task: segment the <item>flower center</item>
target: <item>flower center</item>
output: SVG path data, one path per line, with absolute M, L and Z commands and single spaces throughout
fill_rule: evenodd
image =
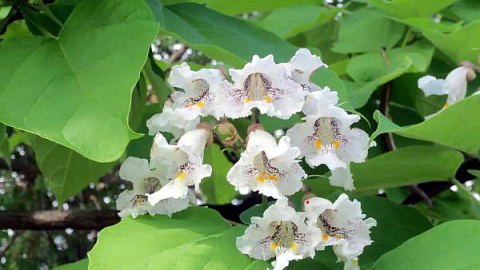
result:
M 209 85 L 206 80 L 202 79 L 197 79 L 192 81 L 193 86 L 194 90 L 195 93 L 199 93 L 198 97 L 193 97 L 186 99 L 184 103 L 186 107 L 191 107 L 195 106 L 201 108 L 205 106 L 205 102 L 204 100 L 208 97 L 210 93 L 209 89 Z
M 272 97 L 268 95 L 272 88 L 271 81 L 266 74 L 257 72 L 256 73 L 252 73 L 248 75 L 244 82 L 244 89 L 246 92 L 245 104 L 252 101 L 265 101 L 266 103 L 270 103 L 273 101 Z
M 273 167 L 270 165 L 270 161 L 267 156 L 265 152 L 266 151 L 261 151 L 260 153 L 255 156 L 253 160 L 254 166 L 257 172 L 256 176 L 256 180 L 260 183 L 264 183 L 267 180 L 273 181 L 277 181 L 279 177 L 279 171 L 277 168 Z
M 178 169 L 177 168 L 177 173 L 175 175 L 174 180 L 181 181 L 185 180 L 186 179 L 188 175 L 189 163 L 185 163 L 185 164 L 180 165 Z
M 335 226 L 333 224 L 333 219 L 334 211 L 336 210 L 327 209 L 319 216 L 317 222 L 317 226 L 323 231 L 322 238 L 323 241 L 327 241 L 330 237 L 333 237 L 337 239 L 344 239 L 348 238 L 347 232 L 343 229 Z
M 339 149 L 342 143 L 342 136 L 339 129 L 338 124 L 338 119 L 331 117 L 321 117 L 315 121 L 314 126 L 314 133 L 311 137 L 313 138 L 313 145 L 317 151 L 328 151 L 335 150 Z
M 157 191 L 161 188 L 161 184 L 159 180 L 155 177 L 148 177 L 144 179 L 143 180 L 143 186 L 146 193 L 151 194 Z
M 148 198 L 147 196 L 142 194 L 137 194 L 139 195 L 136 195 L 129 201 L 133 203 L 133 206 L 138 206 L 143 205 L 147 202 Z
M 281 249 L 287 249 L 296 250 L 303 239 L 304 241 L 305 235 L 298 232 L 298 227 L 294 222 L 290 221 L 273 221 L 269 227 L 272 233 L 270 239 L 270 248 L 275 251 L 280 248 Z

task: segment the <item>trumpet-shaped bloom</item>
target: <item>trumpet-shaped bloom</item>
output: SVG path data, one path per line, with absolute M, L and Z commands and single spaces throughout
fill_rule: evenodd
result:
M 119 172 L 121 178 L 130 181 L 133 185 L 133 189 L 123 191 L 119 196 L 116 202 L 118 211 L 120 209 L 119 216 L 123 217 L 128 216 L 136 217 L 147 213 L 151 215 L 160 214 L 165 214 L 170 216 L 172 213 L 180 211 L 188 207 L 189 203 L 189 198 L 175 199 L 167 199 L 161 200 L 153 206 L 147 202 L 148 194 L 151 194 L 159 190 L 169 182 L 162 173 L 162 172 L 151 169 L 148 160 L 131 157 L 128 157 L 122 165 Z
M 300 149 L 290 146 L 290 138 L 286 137 L 282 137 L 277 145 L 274 137 L 268 133 L 262 130 L 257 130 L 250 133 L 246 151 L 243 152 L 240 159 L 230 170 L 227 175 L 227 180 L 238 190 L 249 190 L 258 191 L 264 195 L 276 198 L 281 198 L 287 195 L 291 195 L 300 189 L 302 185 L 302 179 L 307 176 L 296 159 L 300 154 Z
M 159 171 L 165 172 L 168 183 L 159 190 L 148 196 L 148 201 L 153 205 L 162 200 L 169 198 L 185 198 L 188 193 L 188 186 L 195 186 L 197 190 L 202 179 L 211 175 L 211 166 L 203 164 L 204 149 L 209 135 L 207 130 L 203 129 L 195 129 L 184 134 L 179 140 L 177 145 L 169 145 L 163 135 L 159 133 L 155 136 L 154 143 L 151 152 L 151 157 L 152 167 Z
M 475 79 L 475 73 L 473 68 L 462 66 L 453 70 L 449 73 L 445 79 L 438 79 L 433 76 L 428 75 L 420 78 L 418 81 L 418 87 L 424 92 L 426 96 L 435 95 L 448 95 L 447 100 L 444 106 L 445 108 L 465 98 L 467 89 L 467 81 Z
M 170 132 L 177 138 L 187 132 L 194 129 L 199 120 L 200 116 L 212 115 L 217 116 L 217 111 L 214 104 L 216 94 L 214 90 L 217 86 L 224 78 L 220 71 L 213 69 L 202 69 L 198 71 L 192 71 L 186 63 L 181 64 L 173 67 L 168 80 L 171 85 L 184 91 L 175 91 L 165 103 L 164 108 L 161 114 L 156 114 L 147 121 L 147 126 L 149 129 L 149 134 L 153 135 L 160 131 Z
M 342 186 L 347 189 L 354 189 L 350 172 L 348 170 L 350 162 L 364 162 L 367 156 L 369 147 L 368 143 L 369 139 L 367 133 L 357 128 L 350 128 L 351 125 L 361 118 L 357 115 L 350 115 L 341 108 L 334 106 L 327 106 L 317 109 L 316 114 L 312 115 L 307 115 L 304 119 L 304 123 L 297 124 L 286 132 L 288 137 L 293 138 L 291 142 L 293 146 L 297 146 L 301 151 L 301 156 L 304 157 L 309 166 L 314 167 L 324 164 L 333 172 L 330 181 L 333 185 Z M 350 176 L 350 178 L 343 178 L 346 176 Z M 315 93 L 322 93 L 320 91 Z
M 308 93 L 305 98 L 305 102 L 302 111 L 305 115 L 321 115 L 327 113 L 337 104 L 339 100 L 337 92 L 331 91 L 329 87 L 325 87 L 314 92 Z
M 272 55 L 261 58 L 255 55 L 251 63 L 247 63 L 243 69 L 230 69 L 230 74 L 233 80 L 233 85 L 226 81 L 220 84 L 218 92 L 220 97 L 217 101 L 217 107 L 222 109 L 224 115 L 231 118 L 236 118 L 245 117 L 251 114 L 251 108 L 258 108 L 260 112 L 267 115 L 284 119 L 288 119 L 293 114 L 300 111 L 303 105 L 305 92 L 301 86 L 290 79 L 287 73 L 285 65 L 275 63 Z
M 308 199 L 304 202 L 304 206 L 307 217 L 310 224 L 314 224 L 320 228 L 322 232 L 322 240 L 315 248 L 322 250 L 327 246 L 334 246 L 334 250 L 340 260 L 344 261 L 346 265 L 345 269 L 356 269 L 358 266 L 358 256 L 362 254 L 364 247 L 370 245 L 372 242 L 370 238 L 370 228 L 376 225 L 376 221 L 372 218 L 365 219 L 365 215 L 362 212 L 360 203 L 356 200 L 350 201 L 346 194 L 341 194 L 334 203 L 322 198 L 317 197 Z
M 327 67 L 327 65 L 323 63 L 320 57 L 312 54 L 308 49 L 302 48 L 301 47 L 286 65 L 287 70 L 289 73 L 292 80 L 299 84 L 306 90 L 311 92 L 320 90 L 320 87 L 311 82 L 311 77 L 315 71 L 323 67 Z
M 237 239 L 237 247 L 242 253 L 246 254 L 255 259 L 267 260 L 276 256 L 276 261 L 273 262 L 274 270 L 281 270 L 288 266 L 290 260 L 299 260 L 308 257 L 314 257 L 315 253 L 315 247 L 321 242 L 321 230 L 312 224 L 305 223 L 305 213 L 297 212 L 289 206 L 287 200 L 281 199 L 265 211 L 263 217 L 252 217 L 250 226 L 246 229 L 245 234 Z

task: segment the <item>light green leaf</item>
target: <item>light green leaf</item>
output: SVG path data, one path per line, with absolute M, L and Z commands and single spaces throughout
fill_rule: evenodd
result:
M 232 185 L 227 181 L 226 176 L 228 172 L 233 165 L 222 152 L 219 145 L 213 143 L 211 146 L 205 149 L 204 163 L 212 165 L 212 176 L 207 178 L 203 179 L 200 187 L 206 203 L 211 204 L 226 204 L 231 202 L 235 198 L 237 193 Z
M 435 13 L 460 0 L 393 0 L 389 1 L 381 0 L 365 0 L 370 4 L 392 16 L 399 18 L 424 17 Z
M 401 24 L 387 17 L 380 11 L 373 9 L 364 8 L 356 11 L 349 15 L 345 15 L 341 25 L 338 39 L 333 45 L 332 50 L 336 52 L 345 53 L 370 52 L 378 53 L 384 47 L 388 49 L 394 46 L 401 38 L 404 32 L 405 27 Z
M 8 25 L 5 31 L 1 36 L 0 34 L 0 39 L 5 39 L 3 40 L 14 38 L 25 37 L 30 36 L 32 35 L 28 29 L 26 24 L 24 20 L 16 20 Z
M 433 181 L 447 181 L 453 178 L 457 170 L 463 161 L 463 157 L 458 151 L 442 147 L 425 145 L 427 146 L 413 146 L 401 148 L 372 158 L 363 163 L 352 163 L 350 166 L 353 176 L 356 189 L 353 194 L 376 194 L 379 189 L 403 186 Z M 305 180 L 305 184 L 310 187 L 315 194 L 323 196 L 327 196 L 343 190 L 335 187 L 329 187 L 328 180 L 323 178 L 312 178 Z
M 57 267 L 51 270 L 87 270 L 88 268 L 88 263 L 89 265 L 88 259 L 84 259 L 73 263 L 71 263 Z
M 70 197 L 77 194 L 91 183 L 98 182 L 99 178 L 109 171 L 112 167 L 114 163 L 98 163 L 88 159 L 74 151 L 63 146 L 37 136 L 31 136 L 30 141 L 34 150 L 37 164 L 48 182 L 60 206 Z
M 339 104 L 343 104 L 341 107 L 345 109 L 353 109 L 349 101 L 349 98 L 347 90 L 344 84 L 335 71 L 325 68 L 323 68 L 316 71 L 312 76 L 311 81 L 322 88 L 326 86 L 332 90 L 337 92 L 339 97 Z
M 477 58 L 480 54 L 480 38 L 476 38 L 480 35 L 480 21 L 475 21 L 451 33 L 445 34 L 432 29 L 427 30 L 423 32 L 425 37 L 457 64 L 467 60 L 473 63 L 477 63 Z
M 439 225 L 428 231 L 409 240 L 397 248 L 383 255 L 375 264 L 371 270 L 389 269 L 390 270 L 411 269 L 434 270 L 446 270 L 457 269 L 470 270 L 479 269 L 480 265 L 480 256 L 478 256 L 478 244 L 480 241 L 480 221 L 471 221 L 464 220 L 460 221 L 452 221 Z
M 454 31 L 461 28 L 462 22 L 460 22 L 452 23 L 447 21 L 435 22 L 432 18 L 422 17 L 420 18 L 413 18 L 401 19 L 397 19 L 397 21 L 401 22 L 415 28 L 419 29 L 423 31 L 428 29 L 432 29 L 437 31 L 446 33 Z
M 160 24 L 161 31 L 167 34 L 179 39 L 188 45 L 201 51 L 211 58 L 225 62 L 236 67 L 242 67 L 246 62 L 251 61 L 252 56 L 256 54 L 263 57 L 269 54 L 273 54 L 278 62 L 288 61 L 295 53 L 296 47 L 281 39 L 272 33 L 265 30 L 256 25 L 231 17 L 224 15 L 198 4 L 187 3 L 183 4 L 168 5 L 162 8 L 158 7 L 152 10 Z
M 191 2 L 207 2 L 207 6 L 210 8 L 229 15 L 232 15 L 257 11 L 267 11 L 289 6 L 293 5 L 306 4 L 306 5 L 323 4 L 323 1 L 319 0 L 297 0 L 293 1 L 289 0 L 264 0 L 260 1 L 256 0 L 244 0 L 240 1 L 234 0 L 195 0 Z
M 452 5 L 451 10 L 463 20 L 467 22 L 471 22 L 479 19 L 480 17 L 480 1 L 476 0 L 462 0 Z
M 142 1 L 130 0 L 84 0 L 77 6 L 62 29 L 58 38 L 34 37 L 7 40 L 0 43 L 0 121 L 18 129 L 23 129 L 49 139 L 74 150 L 91 159 L 101 162 L 113 161 L 120 157 L 130 139 L 138 136 L 129 129 L 127 121 L 130 104 L 132 89 L 138 79 L 140 71 L 146 59 L 148 49 L 157 32 L 157 27 L 151 16 L 149 9 Z
M 268 262 L 255 261 L 240 253 L 235 246 L 235 239 L 243 233 L 246 227 L 242 226 L 231 227 L 216 211 L 198 207 L 194 207 L 175 214 L 171 218 L 164 216 L 142 216 L 136 219 L 125 218 L 119 223 L 103 230 L 97 243 L 89 254 L 90 265 L 89 270 L 163 269 L 176 270 L 190 269 L 219 270 L 227 269 L 236 270 L 267 269 Z
M 403 128 L 399 126 L 392 122 L 387 118 L 379 111 L 378 110 L 374 112 L 373 116 L 374 120 L 378 122 L 377 129 L 372 134 L 370 138 L 370 141 L 372 141 L 380 135 L 384 133 L 390 133 L 401 129 Z
M 277 9 L 268 14 L 265 18 L 258 22 L 259 25 L 280 37 L 285 38 L 292 37 L 300 33 L 333 20 L 340 9 L 336 8 L 330 9 L 322 6 L 314 5 L 293 5 Z
M 480 122 L 475 116 L 480 114 L 480 96 L 472 96 L 463 100 L 448 107 L 441 112 L 419 124 L 398 128 L 386 118 L 378 115 L 377 118 L 380 122 L 374 136 L 387 132 L 392 132 L 405 137 L 421 140 L 429 141 L 443 145 L 461 150 L 475 156 L 479 156 L 480 146 Z

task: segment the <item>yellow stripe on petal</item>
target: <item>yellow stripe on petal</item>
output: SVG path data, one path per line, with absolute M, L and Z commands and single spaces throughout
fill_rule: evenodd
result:
M 196 106 L 200 108 L 203 108 L 205 105 L 205 103 L 201 100 L 197 102 Z
M 181 181 L 185 180 L 187 176 L 187 172 L 185 171 L 181 171 L 181 172 L 176 174 L 175 179 L 176 180 Z
M 290 247 L 290 249 L 294 251 L 298 249 L 298 244 L 297 243 L 293 243 Z
M 314 141 L 313 143 L 316 149 L 316 150 L 320 150 L 322 146 L 322 141 L 320 140 L 314 140 Z
M 278 247 L 276 243 L 272 242 L 270 246 L 271 250 L 275 251 L 277 248 Z

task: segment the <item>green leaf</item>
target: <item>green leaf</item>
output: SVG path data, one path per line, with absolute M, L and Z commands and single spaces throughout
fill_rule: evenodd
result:
M 16 20 L 8 25 L 5 31 L 1 36 L 0 34 L 0 39 L 5 39 L 3 40 L 14 38 L 25 37 L 30 36 L 32 35 L 28 29 L 26 24 L 24 20 Z
M 323 68 L 316 71 L 313 75 L 311 79 L 312 82 L 321 87 L 325 87 L 325 86 L 329 87 L 333 91 L 337 91 L 339 98 L 339 104 L 345 103 L 341 107 L 345 109 L 353 109 L 349 101 L 349 98 L 347 90 L 342 80 L 338 76 L 336 72 L 330 69 Z
M 478 244 L 480 241 L 480 221 L 471 221 L 464 220 L 448 222 L 440 225 L 428 231 L 407 241 L 399 247 L 383 255 L 375 264 L 371 270 L 390 269 L 388 270 L 405 269 L 442 270 L 460 269 L 469 270 L 479 269 L 480 265 L 480 256 L 478 256 Z
M 475 116 L 480 114 L 480 96 L 472 96 L 463 100 L 448 107 L 441 112 L 419 124 L 398 128 L 386 118 L 379 115 L 376 117 L 379 121 L 379 127 L 375 133 L 375 136 L 387 132 L 393 132 L 402 136 L 419 140 L 429 141 L 443 145 L 461 150 L 475 156 L 479 156 L 480 146 L 480 122 Z
M 9 143 L 6 131 L 6 126 L 1 123 L 0 124 L 0 157 L 4 157 L 9 158 L 8 153 L 9 155 Z
M 419 18 L 413 18 L 401 19 L 397 19 L 397 21 L 401 22 L 415 28 L 422 30 L 432 29 L 441 32 L 451 32 L 461 28 L 462 22 L 453 23 L 446 21 L 436 22 L 431 18 L 426 18 L 423 17 Z
M 451 10 L 463 20 L 467 22 L 471 22 L 479 19 L 480 17 L 480 1 L 476 0 L 462 0 L 452 5 Z
M 386 49 L 393 47 L 401 38 L 404 32 L 404 25 L 395 21 L 390 19 L 378 10 L 365 8 L 356 11 L 349 15 L 346 15 L 341 24 L 338 40 L 333 45 L 332 50 L 336 52 L 345 53 L 370 52 L 378 53 L 384 46 Z
M 392 16 L 399 18 L 424 17 L 435 13 L 460 0 L 393 0 L 389 1 L 381 0 L 365 0 L 370 4 Z
M 352 163 L 350 167 L 356 189 L 353 194 L 375 194 L 380 189 L 403 186 L 433 181 L 447 181 L 453 178 L 457 170 L 463 161 L 463 157 L 458 151 L 442 147 L 425 145 L 427 146 L 411 146 L 402 148 L 377 156 L 362 163 Z M 312 178 L 305 180 L 305 184 L 311 188 L 314 193 L 320 196 L 337 193 L 343 189 L 333 187 L 329 187 L 328 180 L 321 178 Z
M 113 163 L 98 163 L 88 159 L 74 151 L 63 146 L 37 136 L 32 136 L 30 140 L 35 153 L 36 161 L 41 171 L 47 180 L 60 206 L 70 197 L 77 194 L 91 183 L 98 182 L 99 178 L 112 169 Z
M 161 31 L 182 41 L 188 45 L 201 51 L 211 58 L 225 62 L 236 67 L 242 67 L 246 62 L 251 61 L 252 56 L 256 54 L 263 57 L 269 54 L 273 54 L 277 62 L 286 62 L 295 54 L 296 48 L 287 42 L 281 39 L 272 33 L 265 30 L 254 24 L 250 24 L 245 21 L 224 15 L 198 4 L 187 3 L 183 4 L 168 5 L 162 8 L 157 7 L 153 11 L 160 25 Z
M 415 72 L 424 72 L 430 64 L 434 52 L 434 48 L 426 42 L 417 42 L 410 46 L 392 49 L 386 52 L 386 59 L 384 59 L 380 53 L 368 53 L 352 58 L 347 65 L 347 73 L 356 83 L 344 81 L 347 88 L 350 102 L 354 108 L 359 108 L 364 106 L 377 87 L 395 79 L 406 73 Z
M 423 32 L 425 37 L 457 64 L 467 60 L 476 63 L 478 55 L 480 55 L 480 38 L 474 38 L 480 36 L 480 21 L 475 21 L 451 33 L 445 34 L 432 29 L 429 29 Z
M 131 138 L 139 137 L 128 128 L 127 121 L 132 91 L 146 58 L 150 43 L 156 36 L 157 28 L 148 8 L 142 1 L 130 0 L 84 0 L 77 6 L 60 32 L 59 38 L 33 37 L 6 40 L 0 43 L 0 121 L 15 128 L 31 132 L 70 148 L 91 159 L 101 162 L 109 162 L 119 158 Z
M 88 270 L 149 269 L 169 269 L 173 270 L 190 269 L 218 270 L 229 269 L 235 270 L 239 269 L 267 269 L 268 262 L 261 261 L 255 261 L 240 253 L 235 246 L 235 239 L 243 233 L 246 227 L 242 226 L 231 227 L 216 211 L 198 207 L 193 207 L 179 213 L 174 214 L 171 218 L 164 216 L 142 216 L 136 219 L 125 218 L 119 223 L 102 231 L 97 243 L 89 254 L 90 265 Z
M 211 204 L 226 204 L 231 202 L 236 197 L 237 193 L 232 185 L 227 181 L 226 176 L 228 172 L 233 165 L 222 152 L 219 145 L 213 143 L 211 146 L 205 149 L 205 153 L 204 162 L 212 166 L 212 176 L 207 178 L 203 179 L 200 187 L 206 203 Z
M 315 0 L 297 0 L 293 1 L 289 0 L 264 0 L 260 1 L 256 0 L 244 0 L 240 1 L 234 0 L 195 0 L 191 2 L 205 2 L 209 8 L 213 9 L 225 14 L 232 15 L 251 12 L 256 11 L 267 11 L 289 6 L 294 5 L 304 4 L 308 5 L 319 4 L 323 4 L 323 1 Z
M 314 5 L 292 5 L 277 9 L 276 9 L 266 16 L 265 18 L 258 22 L 259 25 L 280 37 L 284 38 L 288 38 L 315 27 L 326 23 L 334 19 L 340 9 L 336 8 L 330 9 L 322 6 Z
M 87 270 L 89 264 L 88 259 L 84 259 L 73 263 L 71 263 L 57 267 L 51 270 Z

